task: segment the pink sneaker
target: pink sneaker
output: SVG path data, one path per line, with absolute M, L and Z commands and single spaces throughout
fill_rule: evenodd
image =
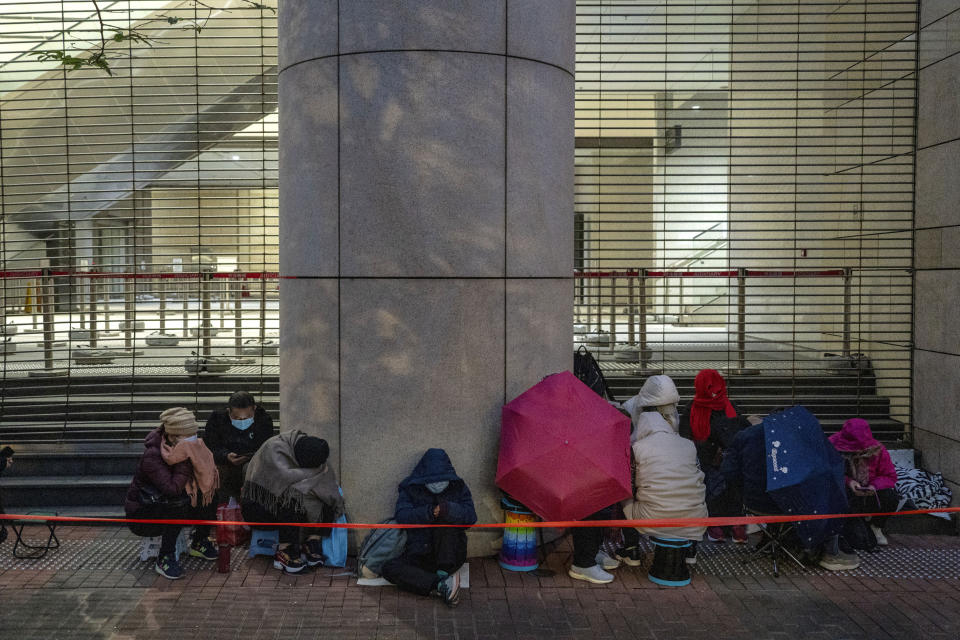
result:
M 733 541 L 738 544 L 746 544 L 748 540 L 746 525 L 736 525 L 732 527 L 733 533 Z

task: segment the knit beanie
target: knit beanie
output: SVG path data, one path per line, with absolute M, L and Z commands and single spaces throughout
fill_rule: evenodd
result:
M 159 415 L 165 432 L 170 435 L 174 435 L 191 436 L 197 434 L 200 426 L 197 422 L 193 413 L 185 408 L 181 407 L 175 407 L 166 410 Z
M 329 455 L 329 445 L 324 439 L 308 436 L 298 439 L 294 447 L 294 457 L 299 467 L 304 468 L 314 468 L 321 467 L 326 461 Z

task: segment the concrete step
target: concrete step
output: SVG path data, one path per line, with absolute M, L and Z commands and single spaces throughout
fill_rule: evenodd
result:
M 159 414 L 172 406 L 185 406 L 196 413 L 199 420 L 203 421 L 214 410 L 223 408 L 226 404 L 226 396 L 198 402 L 192 397 L 173 397 L 162 399 L 127 395 L 121 399 L 107 397 L 97 400 L 77 400 L 71 397 L 52 397 L 41 400 L 34 398 L 5 399 L 0 410 L 0 418 L 5 422 L 14 422 L 30 420 L 41 421 L 60 421 L 72 424 L 80 422 L 102 422 L 123 420 L 132 421 L 157 421 Z M 275 398 L 257 399 L 273 416 L 279 414 L 279 400 Z
M 17 445 L 14 464 L 4 471 L 3 478 L 20 478 L 32 476 L 54 475 L 77 476 L 110 476 L 115 475 L 132 476 L 143 451 L 143 445 L 132 445 L 128 447 L 121 447 L 114 445 L 101 445 L 102 450 L 96 451 L 53 451 L 29 445 Z
M 246 389 L 258 397 L 262 395 L 277 395 L 279 391 L 279 379 L 276 374 L 254 375 L 230 375 L 203 377 L 184 375 L 139 375 L 134 378 L 121 375 L 88 376 L 78 375 L 65 378 L 50 378 L 8 377 L 4 382 L 4 398 L 62 395 L 64 389 L 69 389 L 70 396 L 91 395 L 96 396 L 139 393 L 156 396 L 208 395 L 225 399 L 237 389 Z
M 16 507 L 44 508 L 55 505 L 84 505 L 123 504 L 133 475 L 67 476 L 4 476 L 0 480 L 0 489 L 3 493 L 5 507 L 11 510 Z
M 925 514 L 906 515 L 891 517 L 887 520 L 884 529 L 886 533 L 918 535 L 949 535 L 953 536 L 960 535 L 960 520 L 952 513 L 950 520 Z

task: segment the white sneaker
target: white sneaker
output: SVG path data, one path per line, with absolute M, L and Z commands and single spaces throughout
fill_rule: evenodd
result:
M 888 546 L 888 541 L 882 530 L 878 526 L 871 524 L 870 527 L 874 534 L 878 545 L 881 546 Z
M 605 571 L 598 565 L 587 568 L 578 567 L 574 565 L 568 570 L 568 575 L 572 578 L 582 580 L 596 584 L 606 584 L 611 582 L 615 579 L 613 575 Z
M 830 571 L 836 571 L 853 570 L 859 567 L 860 562 L 858 555 L 851 553 L 849 554 L 841 552 L 836 555 L 824 553 L 819 562 L 821 567 Z
M 597 564 L 601 566 L 605 570 L 610 570 L 617 569 L 620 565 L 620 561 L 617 559 L 610 556 L 602 550 L 597 553 L 595 560 Z

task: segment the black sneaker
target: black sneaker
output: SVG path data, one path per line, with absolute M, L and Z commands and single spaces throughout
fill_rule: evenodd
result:
M 184 571 L 180 566 L 175 555 L 164 555 L 159 557 L 155 565 L 155 571 L 160 575 L 171 580 L 176 580 L 184 577 Z
M 442 577 L 436 588 L 436 592 L 444 601 L 448 606 L 455 607 L 459 602 L 460 582 L 459 573 L 455 573 L 446 577 Z
M 204 560 L 213 561 L 218 559 L 218 550 L 212 542 L 208 539 L 201 539 L 203 540 L 193 542 L 189 549 L 189 555 L 192 557 L 196 557 L 204 559 Z
M 697 542 L 693 541 L 690 546 L 685 549 L 684 554 L 684 559 L 685 563 L 691 565 L 696 564 L 697 560 Z
M 274 556 L 274 568 L 279 569 L 287 573 L 295 574 L 300 572 L 305 568 L 305 564 L 301 559 L 298 552 L 294 556 L 289 548 L 286 549 L 278 549 Z
M 641 566 L 643 563 L 643 552 L 636 546 L 618 548 L 615 553 L 615 558 L 629 566 Z
M 320 538 L 308 538 L 303 545 L 303 558 L 305 559 L 307 566 L 311 567 L 322 566 L 324 561 L 323 559 L 322 542 Z

